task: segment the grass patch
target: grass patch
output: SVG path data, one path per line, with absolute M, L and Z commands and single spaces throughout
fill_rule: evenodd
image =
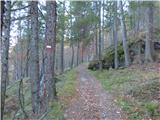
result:
M 160 89 L 160 82 L 156 81 L 150 81 L 150 83 L 144 84 L 139 87 L 139 86 L 135 88 L 134 89 L 129 91 L 129 94 L 132 94 L 133 97 L 142 101 L 147 102 L 145 101 L 150 101 L 154 99 L 157 100 L 159 99 Z
M 59 80 L 56 85 L 57 89 L 57 93 L 58 97 L 59 100 L 54 102 L 55 103 L 52 103 L 50 107 L 51 107 L 51 110 L 47 115 L 45 119 L 48 120 L 53 120 L 51 119 L 59 120 L 63 120 L 64 118 L 64 109 L 68 104 L 72 98 L 75 94 L 76 88 L 75 89 L 76 84 L 76 80 L 77 74 L 75 69 L 73 69 L 73 70 L 65 72 L 65 73 L 59 76 L 56 77 L 59 79 Z
M 97 79 L 101 81 L 104 88 L 111 91 L 112 90 L 115 88 L 119 87 L 124 83 L 128 82 L 128 81 L 132 79 L 130 78 L 136 77 L 130 72 L 129 72 L 127 68 L 126 69 L 116 70 L 112 69 L 107 71 L 108 72 L 104 71 L 90 71 L 90 73 L 94 75 Z M 133 79 L 132 81 L 134 81 Z
M 44 119 L 49 120 L 60 120 L 64 119 L 63 114 L 64 109 L 74 95 L 76 90 L 75 91 L 76 78 L 77 74 L 75 69 L 63 73 L 65 74 L 56 77 L 60 80 L 56 83 L 56 87 L 59 100 L 54 102 L 50 104 L 50 111 Z M 16 118 L 23 118 L 22 113 L 22 112 L 20 109 L 18 97 L 19 81 L 15 81 L 17 82 L 13 83 L 7 87 L 6 96 L 6 101 L 4 119 L 7 120 L 11 120 L 13 117 L 16 111 L 18 110 L 17 115 L 16 113 Z M 24 78 L 23 87 L 23 91 L 25 102 L 24 100 L 25 106 L 24 104 L 25 110 L 28 114 L 31 112 L 31 85 L 29 79 L 30 78 Z
M 63 108 L 60 102 L 56 101 L 54 102 L 53 102 L 51 106 L 49 107 L 51 107 L 51 111 L 49 112 L 45 118 L 45 120 L 58 120 L 56 119 L 60 120 L 63 120 L 64 118 L 64 114 L 63 116 L 64 112 L 63 114 Z
M 148 119 L 153 119 L 157 120 L 160 119 L 160 100 L 159 96 L 160 92 L 160 75 L 158 72 L 152 71 L 147 70 L 147 71 L 139 69 L 133 68 L 135 69 L 128 68 L 124 68 L 126 69 L 122 69 L 114 70 L 115 69 L 100 71 L 90 71 L 90 73 L 96 77 L 102 84 L 105 89 L 113 93 L 117 100 L 117 104 L 126 112 L 131 120 Z

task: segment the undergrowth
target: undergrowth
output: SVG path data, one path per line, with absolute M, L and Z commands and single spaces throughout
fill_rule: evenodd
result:
M 158 72 L 152 71 L 146 71 L 139 69 L 134 68 L 136 69 L 124 68 L 126 69 L 122 69 L 114 70 L 114 69 L 99 71 L 90 71 L 90 73 L 94 75 L 102 84 L 105 89 L 109 91 L 114 95 L 117 100 L 117 104 L 126 112 L 129 117 L 130 120 L 150 119 L 159 120 L 160 118 L 160 95 L 159 97 L 160 91 L 160 75 Z
M 59 80 L 56 85 L 57 89 L 58 101 L 56 101 L 50 105 L 51 109 L 51 110 L 47 115 L 45 119 L 48 120 L 63 120 L 64 118 L 64 110 L 66 106 L 67 106 L 74 95 L 76 90 L 75 91 L 76 82 L 76 78 L 77 74 L 75 69 L 74 69 L 70 71 L 68 71 L 65 73 L 57 77 Z
M 57 81 L 56 85 L 58 100 L 50 104 L 49 112 L 48 113 L 44 119 L 49 120 L 63 120 L 64 118 L 63 112 L 65 107 L 66 107 L 70 100 L 74 95 L 75 94 L 75 90 L 76 78 L 77 74 L 75 69 L 68 71 L 61 75 L 60 75 L 56 77 L 60 80 Z M 16 81 L 16 82 L 12 84 L 7 87 L 6 96 L 6 100 L 5 111 L 4 120 L 12 120 L 14 117 L 14 115 L 16 119 L 20 119 L 24 117 L 23 116 L 21 109 L 20 111 L 18 95 L 19 84 L 19 81 Z M 25 103 L 24 108 L 28 115 L 30 114 L 32 110 L 31 105 L 31 86 L 29 78 L 25 78 L 23 84 L 23 86 L 24 102 Z

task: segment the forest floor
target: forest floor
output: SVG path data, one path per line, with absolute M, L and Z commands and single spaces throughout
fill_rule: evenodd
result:
M 57 76 L 58 80 L 56 84 L 58 100 L 50 104 L 50 109 L 47 115 L 43 120 L 65 120 L 65 118 L 68 120 L 143 120 L 160 120 L 160 63 L 152 63 L 145 65 L 133 65 L 128 68 L 116 69 L 91 71 L 87 69 L 87 64 L 83 64 L 76 68 L 67 71 L 63 74 Z M 18 119 L 23 118 L 23 114 L 21 109 L 19 105 L 18 95 L 19 81 L 15 82 L 7 87 L 5 113 L 5 120 Z M 24 106 L 26 112 L 29 116 L 31 112 L 31 89 L 30 80 L 26 77 L 23 82 Z
M 94 76 L 90 74 L 86 67 L 87 67 L 86 65 L 82 65 L 78 67 L 77 72 L 78 70 L 77 81 L 77 86 L 76 91 L 77 95 L 72 102 L 65 111 L 64 116 L 66 119 L 71 120 L 120 120 L 121 118 L 121 112 L 120 108 L 117 107 L 114 101 L 116 101 L 115 100 L 112 95 L 108 92 L 104 90 L 99 82 Z
M 89 71 L 89 73 L 95 76 L 100 82 L 105 90 L 110 92 L 114 97 L 116 99 L 116 103 L 121 109 L 124 112 L 122 120 L 160 120 L 160 63 L 152 63 L 140 65 L 139 64 L 131 65 L 130 67 L 126 68 L 113 69 L 100 71 L 101 70 L 93 71 Z

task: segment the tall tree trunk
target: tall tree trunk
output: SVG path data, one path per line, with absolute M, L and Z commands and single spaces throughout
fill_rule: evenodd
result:
M 72 30 L 71 30 L 71 34 L 70 43 L 72 51 L 71 64 L 71 68 L 73 68 L 74 64 L 74 48 L 72 36 Z M 70 17 L 71 28 L 72 28 L 72 14 Z M 70 8 L 71 10 L 71 5 Z
M 85 62 L 84 61 L 84 48 L 82 44 L 81 49 L 81 53 L 82 57 L 81 55 L 82 59 L 81 57 L 81 63 Z
M 32 110 L 35 115 L 38 115 L 39 101 L 39 87 L 40 83 L 39 74 L 39 46 L 38 48 L 39 44 L 38 29 L 38 2 L 36 1 L 31 1 L 31 5 L 30 3 L 31 9 L 31 41 L 30 46 L 31 44 L 30 60 L 32 65 L 31 66 L 30 70 L 32 71 L 30 75 L 31 80 L 32 82 L 31 86 L 32 90 Z
M 125 59 L 125 66 L 129 66 L 130 62 L 128 49 L 127 40 L 127 34 L 125 22 L 124 13 L 123 8 L 122 1 L 120 1 L 120 5 L 121 15 L 121 21 L 122 33 L 123 47 Z
M 97 33 L 98 29 L 97 31 L 97 25 L 96 27 L 96 31 L 95 35 L 96 33 L 95 37 L 95 41 L 96 53 L 96 58 L 98 58 L 98 37 Z
M 114 25 L 111 25 L 110 28 L 109 34 L 110 46 L 113 45 L 114 45 L 114 41 L 113 32 Z M 112 20 L 111 17 L 112 19 L 112 14 L 110 12 L 109 17 L 110 17 L 109 21 L 111 24 Z
M 71 68 L 73 68 L 74 64 L 74 46 L 72 42 L 71 47 L 72 51 L 71 64 Z
M 60 69 L 62 74 L 64 71 L 64 30 L 62 30 L 62 34 L 61 37 L 62 35 L 61 42 L 61 48 L 60 51 L 61 49 L 60 56 Z
M 106 1 L 103 0 L 103 4 L 102 2 L 103 7 L 102 5 L 103 9 L 102 20 L 102 52 L 104 49 L 104 40 L 105 42 L 104 37 L 105 37 L 104 32 L 104 16 L 105 18 L 104 13 L 104 2 Z
M 113 31 L 114 47 L 114 64 L 115 68 L 118 68 L 118 47 L 117 49 L 118 45 L 117 30 L 117 1 L 114 1 L 114 18 Z
M 3 25 L 5 26 L 1 26 L 5 29 L 3 29 L 4 33 L 4 37 L 2 38 L 1 39 L 1 65 L 2 68 L 1 73 L 1 120 L 3 120 L 5 101 L 6 87 L 6 82 L 7 82 L 9 78 L 8 77 L 8 55 L 9 47 L 10 31 L 10 24 L 11 20 L 10 22 L 11 16 L 11 1 L 6 1 L 5 4 L 6 4 L 5 7 L 5 12 L 4 14 L 5 18 L 4 23 Z
M 153 61 L 152 54 L 152 47 L 153 33 L 153 3 L 152 2 L 148 2 L 148 7 L 146 9 L 146 22 L 147 24 L 146 25 L 147 29 L 146 27 L 147 30 L 146 37 L 145 41 L 146 39 L 145 44 L 145 61 L 146 63 L 151 62 Z
M 95 33 L 95 44 L 96 52 L 95 50 L 96 54 L 96 60 L 98 57 L 98 25 L 96 23 L 95 28 L 96 28 Z M 96 11 L 95 11 L 98 16 L 97 12 L 98 14 L 98 1 L 94 1 L 96 2 Z
M 23 54 L 23 50 L 22 43 L 23 45 L 22 40 L 22 31 L 21 20 L 19 20 L 18 23 L 18 33 L 19 31 L 18 38 L 18 49 L 19 61 L 21 62 L 18 62 L 19 72 L 18 70 L 19 76 L 18 80 L 19 79 L 23 79 L 22 78 L 23 67 L 22 69 L 23 62 L 22 64 L 23 60 L 22 56 Z M 20 11 L 19 13 L 19 18 L 20 16 Z
M 5 1 L 1 1 L 1 38 L 2 36 L 2 32 L 4 19 L 5 6 Z
M 65 27 L 65 23 L 63 22 L 65 22 L 63 19 L 62 28 L 62 33 L 61 38 L 62 36 L 61 41 L 61 47 L 60 60 L 61 62 L 60 63 L 61 73 L 65 72 L 64 71 L 64 41 Z M 65 2 L 64 0 L 63 7 L 63 17 L 65 13 Z
M 110 42 L 111 43 L 108 45 L 112 46 L 110 45 L 114 45 L 113 37 L 112 32 L 113 34 L 112 29 L 111 27 L 111 32 L 110 30 L 108 34 L 108 38 Z
M 101 31 L 102 30 L 101 25 L 101 1 L 99 1 L 99 58 L 100 64 L 99 65 L 99 69 L 102 70 L 102 59 L 101 61 L 102 57 L 101 59 L 102 55 L 101 57 L 102 52 L 101 54 L 102 46 L 102 44 Z
M 139 27 L 140 19 L 140 1 L 137 1 L 138 6 L 137 7 L 136 13 L 137 17 L 136 22 L 136 33 L 140 32 L 139 31 L 139 29 L 140 25 Z
M 140 22 L 141 18 L 140 20 L 141 13 L 141 9 L 143 8 L 139 7 L 142 5 L 140 5 L 140 1 L 137 2 L 138 6 L 138 7 L 136 11 L 137 18 L 136 23 L 136 33 L 135 31 L 136 35 L 138 35 L 140 28 Z M 141 57 L 141 49 L 142 45 L 141 47 L 141 42 L 138 43 L 138 49 L 137 47 L 138 51 L 138 63 L 141 64 L 142 64 Z
M 27 48 L 26 53 L 27 51 L 26 56 L 26 65 L 25 76 L 28 77 L 29 75 L 29 62 L 30 56 L 29 58 L 30 48 L 30 41 L 31 37 L 30 34 L 31 36 L 30 27 L 30 20 L 28 17 L 27 22 L 27 46 L 26 50 Z M 28 14 L 29 14 L 29 13 L 28 12 Z
M 54 73 L 55 58 L 56 42 L 56 1 L 46 1 L 47 10 L 46 27 L 45 40 L 46 38 L 45 47 L 45 53 L 46 57 L 45 62 L 45 79 L 48 83 L 47 87 L 48 91 L 48 96 L 49 102 L 52 102 L 56 97 L 56 82 L 54 77 L 55 71 Z
M 79 39 L 77 42 L 77 67 L 79 64 L 79 52 L 80 54 L 79 50 L 80 52 L 79 48 L 80 50 Z

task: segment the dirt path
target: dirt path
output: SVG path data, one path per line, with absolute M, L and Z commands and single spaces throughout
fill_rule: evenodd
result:
M 83 65 L 78 68 L 78 76 L 77 78 L 78 82 L 77 89 L 78 97 L 76 98 L 75 99 L 65 111 L 65 118 L 68 120 L 120 120 L 120 109 L 118 109 L 115 105 L 112 95 L 104 90 L 101 85 L 94 77 L 90 75 L 86 69 L 85 65 Z

